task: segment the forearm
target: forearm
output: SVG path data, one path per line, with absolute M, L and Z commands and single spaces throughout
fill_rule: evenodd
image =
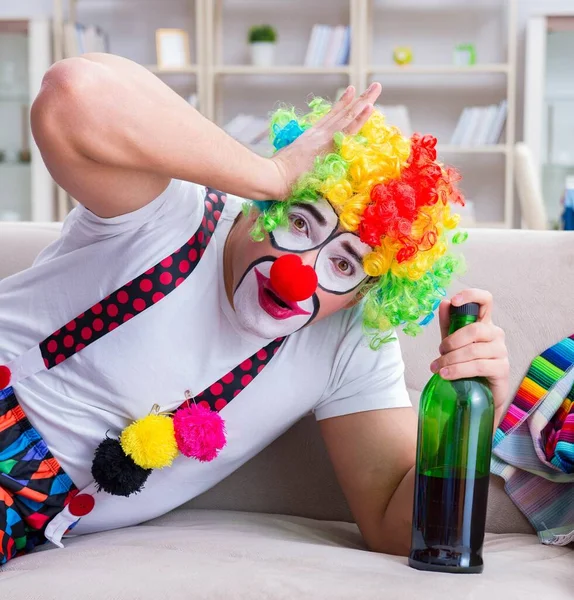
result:
M 414 493 L 415 467 L 413 466 L 405 475 L 389 501 L 382 520 L 379 543 L 372 549 L 380 552 L 396 555 L 407 556 L 410 550 Z
M 413 466 L 404 477 L 391 498 L 384 515 L 380 535 L 380 541 L 374 549 L 381 552 L 405 556 L 409 553 L 411 538 L 415 475 L 415 467 Z M 504 410 L 500 408 L 495 411 L 494 432 L 503 416 Z
M 277 167 L 273 161 L 259 156 L 243 146 L 206 118 L 144 68 L 126 59 L 111 55 L 89 54 L 57 63 L 47 74 L 38 102 L 49 105 L 49 110 L 76 150 L 91 160 L 103 165 L 196 182 L 238 195 L 255 199 L 273 198 Z

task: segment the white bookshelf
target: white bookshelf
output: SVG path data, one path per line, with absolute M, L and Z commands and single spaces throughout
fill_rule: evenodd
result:
M 471 197 L 476 209 L 477 226 L 512 227 L 514 223 L 514 205 L 513 154 L 516 112 L 515 100 L 517 23 L 517 0 L 482 0 L 478 2 L 463 2 L 459 0 L 365 0 L 361 4 L 362 11 L 360 37 L 362 41 L 359 56 L 359 81 L 361 88 L 376 80 L 384 86 L 380 104 L 405 104 L 409 109 L 413 130 L 436 134 L 439 140 L 438 157 L 459 168 L 463 176 L 462 186 L 466 195 Z M 453 146 L 449 142 L 463 107 L 477 104 L 488 105 L 507 100 L 507 116 L 503 140 L 497 144 L 474 146 Z M 474 43 L 477 50 L 477 61 L 475 65 L 459 66 L 450 63 L 455 43 Z M 410 46 L 414 53 L 413 63 L 401 66 L 392 63 L 392 49 L 396 46 Z
M 110 51 L 127 57 L 141 64 L 186 98 L 192 93 L 197 95 L 199 110 L 205 114 L 209 112 L 206 107 L 209 95 L 205 88 L 205 50 L 208 42 L 205 38 L 205 7 L 210 0 L 109 0 L 105 2 L 98 0 L 53 0 L 54 7 L 53 40 L 55 60 L 69 57 L 65 50 L 65 24 L 79 22 L 99 25 L 105 32 L 112 32 L 113 40 L 117 45 L 112 44 Z M 155 30 L 161 27 L 186 29 L 190 39 L 190 64 L 175 68 L 166 68 L 152 62 L 157 60 L 156 53 Z M 75 202 L 59 187 L 57 193 L 57 217 L 62 220 Z M 121 35 L 113 35 L 117 31 L 121 31 Z
M 231 75 L 235 74 L 256 75 L 324 75 L 337 74 L 350 75 L 350 67 L 346 66 L 336 67 L 311 67 L 291 65 L 268 67 L 259 67 L 248 65 L 226 65 L 215 67 L 213 71 L 218 75 Z
M 439 153 L 448 154 L 504 154 L 508 153 L 510 149 L 508 144 L 496 144 L 480 146 L 462 146 L 443 144 L 439 144 L 437 148 Z
M 250 102 L 249 96 L 260 96 L 257 90 L 269 87 L 277 91 L 275 99 L 260 97 L 254 102 L 253 110 L 262 118 L 280 100 L 302 107 L 302 103 L 311 93 L 333 97 L 337 89 L 355 82 L 356 42 L 352 37 L 349 64 L 335 67 L 310 67 L 303 64 L 312 26 L 316 23 L 351 25 L 351 30 L 359 28 L 360 4 L 363 0 L 330 0 L 328 10 L 323 2 L 311 2 L 303 0 L 206 0 L 206 29 L 208 42 L 207 89 L 211 96 L 207 116 L 222 126 L 231 118 L 234 112 L 247 112 Z M 261 68 L 246 64 L 245 39 L 249 25 L 264 22 L 272 24 L 279 32 L 276 63 L 273 67 Z M 235 107 L 229 108 L 229 97 L 235 97 Z
M 446 65 L 406 65 L 402 66 L 388 65 L 372 65 L 366 68 L 369 74 L 381 74 L 402 75 L 406 76 L 414 74 L 433 75 L 453 75 L 460 74 L 469 75 L 480 73 L 509 73 L 511 66 L 505 62 L 500 64 L 490 64 L 466 66 Z
M 478 226 L 513 227 L 513 157 L 515 114 L 517 0 L 423 0 L 335 0 L 316 2 L 308 0 L 130 0 L 54 0 L 60 7 L 56 9 L 55 40 L 65 16 L 95 19 L 111 5 L 131 8 L 134 21 L 139 13 L 150 15 L 168 14 L 170 6 L 186 7 L 193 22 L 190 34 L 195 49 L 193 64 L 181 70 L 164 70 L 153 64 L 152 55 L 143 48 L 135 59 L 176 89 L 176 83 L 187 77 L 195 86 L 201 112 L 222 127 L 237 114 L 245 113 L 263 117 L 280 101 L 303 107 L 310 93 L 333 99 L 337 90 L 349 84 L 362 91 L 371 81 L 380 81 L 383 87 L 381 105 L 404 104 L 408 108 L 414 130 L 438 136 L 438 157 L 460 169 L 463 176 L 463 189 L 477 207 Z M 501 142 L 484 146 L 454 146 L 448 143 L 463 107 L 478 103 L 489 104 L 503 100 L 508 103 L 505 132 Z M 351 50 L 348 65 L 334 67 L 304 67 L 304 58 L 312 27 L 316 23 L 351 25 Z M 246 37 L 249 25 L 268 22 L 279 30 L 276 64 L 266 69 L 248 64 Z M 478 51 L 477 64 L 465 67 L 452 65 L 452 51 L 455 42 L 474 42 Z M 392 60 L 392 47 L 403 44 L 413 46 L 415 53 L 413 64 L 398 67 Z M 95 22 L 114 36 L 116 24 Z M 164 19 L 156 20 L 155 27 L 170 27 Z M 146 42 L 155 51 L 154 39 Z M 254 146 L 254 151 L 268 151 Z
M 189 65 L 182 67 L 164 67 L 154 64 L 150 65 L 143 65 L 154 74 L 159 75 L 166 75 L 189 74 L 197 74 L 199 70 L 198 65 Z
M 12 65 L 12 70 L 0 75 L 0 150 L 3 155 L 0 165 L 0 220 L 20 220 L 49 221 L 55 218 L 54 195 L 54 186 L 37 147 L 29 131 L 29 109 L 40 88 L 43 76 L 51 63 L 51 36 L 49 19 L 15 15 L 9 19 L 0 19 L 0 60 L 5 66 Z M 30 152 L 28 158 L 22 158 L 22 150 Z

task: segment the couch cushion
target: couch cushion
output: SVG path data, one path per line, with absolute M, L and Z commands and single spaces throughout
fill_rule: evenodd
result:
M 418 572 L 408 567 L 404 559 L 365 551 L 356 525 L 291 517 L 220 511 L 180 510 L 142 526 L 68 540 L 64 550 L 44 547 L 40 552 L 11 561 L 0 573 L 2 598 L 57 600 L 91 600 L 160 598 L 168 600 L 211 599 L 340 599 L 358 598 L 362 600 L 388 598 L 399 600 L 455 598 L 459 600 L 485 598 L 551 598 L 555 600 L 571 600 L 574 581 L 574 552 L 570 549 L 541 546 L 533 535 L 488 535 L 485 549 L 485 572 L 481 575 L 458 576 Z
M 512 368 L 512 389 L 516 389 L 533 357 L 552 344 L 571 332 L 571 289 L 574 278 L 574 254 L 570 251 L 574 237 L 568 232 L 490 231 L 475 230 L 463 248 L 469 264 L 468 273 L 457 283 L 457 288 L 477 286 L 492 290 L 497 301 L 495 316 L 497 322 L 506 328 Z M 263 452 L 227 479 L 190 503 L 194 508 L 238 510 L 290 514 L 322 519 L 351 520 L 350 512 L 338 485 L 314 419 L 308 416 Z M 0 223 L 0 278 L 17 270 L 28 267 L 40 249 L 57 237 L 61 224 Z M 405 355 L 407 384 L 414 405 L 418 405 L 418 394 L 430 376 L 429 365 L 436 356 L 439 339 L 437 324 L 433 323 L 425 335 L 412 339 L 401 335 L 401 342 Z M 499 533 L 531 531 L 531 527 L 502 489 L 501 480 L 493 477 L 489 498 L 487 530 Z
M 312 416 L 307 416 L 265 450 L 217 485 L 188 503 L 189 507 L 197 509 L 215 509 L 273 513 L 301 516 L 324 520 L 353 521 L 352 516 L 336 478 L 320 435 L 318 424 Z M 495 533 L 532 533 L 533 529 L 504 491 L 502 479 L 492 476 L 489 493 L 487 523 L 487 531 Z

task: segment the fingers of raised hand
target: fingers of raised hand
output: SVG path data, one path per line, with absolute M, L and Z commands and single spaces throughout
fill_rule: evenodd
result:
M 380 83 L 376 82 L 372 84 L 342 113 L 337 129 L 341 130 L 350 135 L 357 133 L 373 111 L 373 106 L 381 92 L 381 87 Z
M 352 118 L 348 125 L 343 128 L 343 132 L 348 135 L 354 135 L 358 133 L 366 122 L 372 113 L 374 109 L 373 104 L 366 104 L 362 109 L 357 115 Z
M 333 106 L 331 110 L 321 119 L 316 123 L 316 127 L 320 126 L 324 127 L 338 118 L 344 110 L 352 104 L 355 99 L 355 90 L 354 86 L 348 86 L 337 102 Z
M 350 85 L 337 103 L 324 119 L 317 123 L 323 127 L 328 128 L 330 132 L 342 131 L 348 134 L 353 134 L 359 131 L 370 115 L 373 109 L 373 105 L 381 92 L 381 85 L 378 83 L 374 83 L 357 98 L 355 98 L 355 89 Z

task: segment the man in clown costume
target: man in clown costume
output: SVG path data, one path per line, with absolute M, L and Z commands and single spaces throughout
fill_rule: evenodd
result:
M 405 388 L 401 355 L 395 330 L 415 335 L 438 310 L 444 337 L 430 370 L 452 379 L 482 375 L 490 381 L 499 417 L 508 391 L 508 363 L 503 334 L 491 321 L 492 299 L 486 291 L 468 290 L 440 303 L 460 265 L 451 243 L 459 241 L 451 205 L 462 202 L 454 172 L 436 163 L 435 140 L 429 136 L 406 139 L 372 108 L 382 89 L 374 83 L 358 98 L 350 87 L 334 106 L 315 98 L 304 116 L 282 108 L 272 118 L 272 138 L 278 152 L 271 159 L 255 155 L 208 121 L 145 69 L 120 57 L 93 54 L 63 61 L 49 69 L 31 115 L 33 133 L 51 174 L 79 203 L 65 221 L 60 238 L 40 254 L 32 268 L 0 282 L 0 564 L 48 539 L 61 546 L 65 537 L 138 524 L 168 512 L 221 481 L 312 410 L 316 416 L 340 482 L 369 549 L 405 555 L 409 549 L 417 422 Z M 449 303 L 480 303 L 480 322 L 447 336 Z

